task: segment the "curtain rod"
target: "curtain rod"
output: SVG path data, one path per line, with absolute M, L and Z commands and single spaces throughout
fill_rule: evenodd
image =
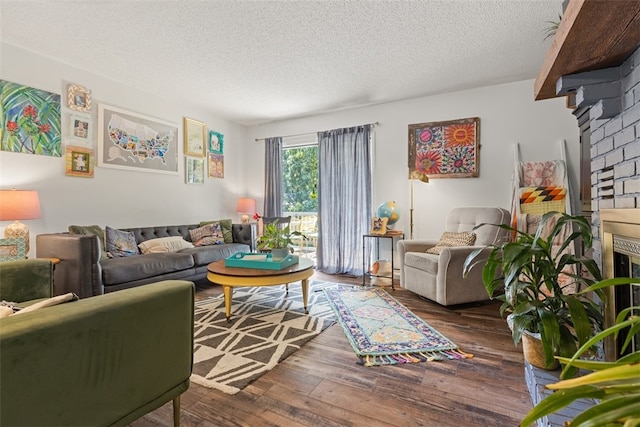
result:
M 318 133 L 316 132 L 306 132 L 308 133 L 303 133 L 280 136 L 283 138 L 294 137 L 298 136 L 313 135 Z M 264 138 L 255 138 L 255 142 L 261 141 L 265 141 L 266 137 Z M 377 121 L 373 123 L 369 123 L 369 125 L 375 126 L 379 125 L 379 121 Z M 365 126 L 363 125 L 358 125 L 361 126 Z

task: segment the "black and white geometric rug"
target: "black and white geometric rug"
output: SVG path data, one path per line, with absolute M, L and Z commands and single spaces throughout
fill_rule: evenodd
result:
M 335 322 L 336 317 L 326 300 L 323 288 L 337 285 L 335 283 L 311 281 L 308 298 L 309 315 L 304 313 L 300 282 L 290 283 L 288 295 L 284 286 L 248 287 L 234 288 L 231 320 L 228 324 L 225 315 L 223 295 L 196 302 L 195 307 L 194 342 L 194 363 L 191 381 L 204 386 L 220 390 L 228 394 L 235 394 L 290 355 Z

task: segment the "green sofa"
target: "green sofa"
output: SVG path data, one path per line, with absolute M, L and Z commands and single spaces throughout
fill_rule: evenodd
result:
M 179 425 L 179 397 L 188 387 L 192 368 L 194 285 L 190 281 L 170 280 L 58 305 L 0 319 L 0 426 L 73 426 L 126 425 L 173 399 L 175 425 Z M 0 263 L 0 299 L 21 303 L 23 299 L 34 299 L 52 296 L 52 267 L 49 261 L 34 259 Z

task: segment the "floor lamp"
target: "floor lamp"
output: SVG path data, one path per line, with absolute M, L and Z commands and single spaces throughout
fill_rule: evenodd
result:
M 429 183 L 429 179 L 427 175 L 420 172 L 416 170 L 410 172 L 409 176 L 410 182 L 410 239 L 413 240 L 413 227 L 414 223 L 413 222 L 414 200 L 413 181 L 418 180 L 425 183 Z

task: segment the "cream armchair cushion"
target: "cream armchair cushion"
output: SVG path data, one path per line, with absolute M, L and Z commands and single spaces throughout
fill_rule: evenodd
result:
M 400 277 L 401 287 L 445 306 L 485 300 L 489 299 L 483 285 L 481 276 L 482 268 L 474 268 L 467 277 L 463 277 L 463 265 L 468 254 L 479 247 L 484 247 L 502 241 L 508 237 L 507 231 L 495 226 L 487 225 L 474 230 L 476 242 L 471 246 L 442 247 L 439 255 L 426 252 L 437 245 L 439 241 L 421 240 L 402 240 L 397 243 L 400 261 Z M 454 209 L 448 214 L 444 231 L 454 233 L 471 232 L 477 224 L 510 224 L 510 214 L 506 209 L 490 207 L 462 207 Z

